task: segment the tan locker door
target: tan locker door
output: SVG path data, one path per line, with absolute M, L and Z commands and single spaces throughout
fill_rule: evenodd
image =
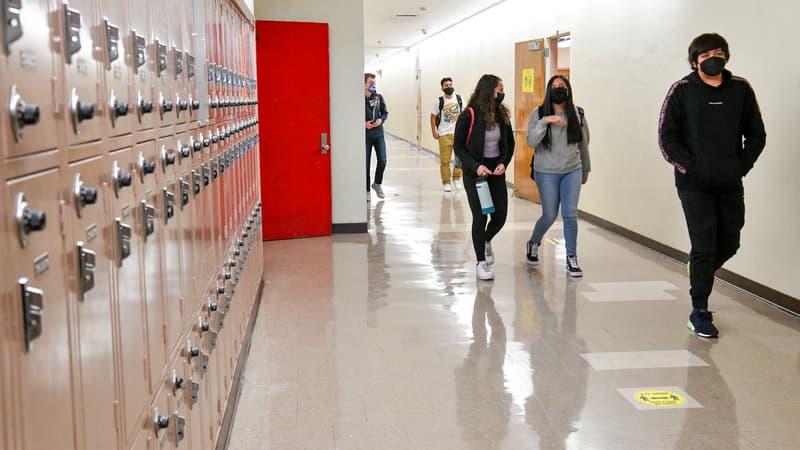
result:
M 56 13 L 50 0 L 29 0 L 22 3 L 20 8 L 14 13 L 20 27 L 8 27 L 7 31 L 14 37 L 13 41 L 2 41 L 8 52 L 0 50 L 0 97 L 4 106 L 14 102 L 16 109 L 16 116 L 12 122 L 7 106 L 2 108 L 0 126 L 5 129 L 2 152 L 4 158 L 12 158 L 57 148 L 63 128 L 60 118 L 64 105 L 57 100 L 61 98 L 61 59 L 60 52 L 51 51 L 50 35 L 58 35 L 58 29 L 50 30 L 50 16 Z
M 177 174 L 176 196 L 179 240 L 180 244 L 178 250 L 181 263 L 181 270 L 179 274 L 183 313 L 183 323 L 178 327 L 180 334 L 184 331 L 191 320 L 191 312 L 196 310 L 200 302 L 196 273 L 197 263 L 195 259 L 195 237 L 194 233 L 196 209 L 196 202 L 192 192 L 192 170 L 194 159 L 200 157 L 202 149 L 202 137 L 194 137 L 187 134 L 178 137 L 175 147 L 188 149 L 190 157 L 181 159 Z M 195 129 L 193 134 L 198 135 Z
M 156 62 L 153 50 L 153 36 L 148 4 L 141 2 L 128 2 L 130 28 L 127 32 L 126 43 L 132 53 L 133 87 L 133 100 L 135 104 L 136 130 L 147 130 L 153 128 L 159 115 L 158 93 L 155 89 L 156 81 Z
M 173 138 L 162 138 L 157 141 L 150 141 L 138 144 L 134 148 L 138 168 L 151 163 L 154 167 L 154 172 L 140 176 L 137 182 L 141 189 L 138 193 L 136 205 L 137 221 L 143 225 L 141 229 L 144 282 L 144 291 L 146 314 L 151 389 L 156 389 L 161 378 L 166 369 L 167 351 L 164 280 L 165 276 L 164 257 L 164 211 L 161 206 L 163 196 L 162 191 L 167 173 L 172 173 L 178 158 L 173 151 Z
M 154 82 L 156 87 L 157 119 L 160 127 L 170 127 L 176 123 L 178 116 L 178 109 L 176 103 L 175 80 L 175 68 L 172 54 L 172 47 L 170 39 L 170 29 L 171 25 L 169 9 L 171 2 L 164 2 L 152 0 L 147 3 L 152 27 L 153 41 L 150 47 L 151 54 L 154 59 Z
M 67 141 L 70 146 L 100 140 L 103 135 L 105 123 L 102 116 L 108 109 L 105 105 L 105 101 L 98 98 L 102 81 L 103 53 L 94 51 L 95 47 L 102 48 L 105 37 L 94 8 L 94 0 L 64 0 L 60 6 L 59 17 L 63 18 L 61 36 L 63 47 L 64 68 L 63 81 L 64 91 L 63 100 L 65 104 L 67 135 Z
M 116 401 L 114 370 L 113 321 L 112 304 L 113 300 L 110 267 L 114 267 L 114 222 L 108 212 L 113 194 L 104 182 L 107 178 L 107 159 L 101 156 L 68 166 L 64 195 L 69 199 L 69 210 L 67 216 L 72 223 L 67 255 L 70 262 L 66 265 L 70 272 L 71 296 L 75 301 L 78 344 L 78 353 L 74 359 L 74 364 L 80 367 L 81 417 L 79 432 L 86 448 L 115 448 L 117 444 Z
M 515 161 L 514 193 L 516 196 L 539 202 L 539 194 L 535 184 L 530 177 L 530 164 L 534 150 L 527 145 L 527 125 L 532 111 L 540 105 L 544 98 L 545 76 L 544 39 L 536 39 L 536 40 L 515 43 L 515 122 L 516 126 L 515 139 L 516 144 L 514 157 Z
M 184 159 L 183 155 L 191 154 L 188 145 L 184 144 L 186 136 L 182 134 L 183 142 L 179 139 L 170 139 L 166 150 L 174 152 L 177 162 L 167 167 L 159 190 L 162 233 L 162 262 L 163 294 L 166 331 L 167 355 L 172 354 L 179 345 L 180 338 L 184 332 L 183 325 L 183 316 L 184 312 L 182 302 L 183 295 L 182 288 L 182 280 L 185 269 L 181 254 L 182 243 L 180 213 L 180 182 L 178 178 Z M 186 156 L 186 166 L 190 162 Z
M 147 347 L 143 280 L 143 259 L 142 218 L 136 192 L 143 190 L 136 167 L 136 159 L 131 148 L 109 154 L 106 168 L 114 195 L 112 203 L 112 216 L 114 220 L 114 239 L 116 272 L 118 329 L 119 342 L 117 346 L 119 350 L 120 371 L 118 377 L 122 389 L 123 437 L 123 445 L 127 447 L 133 443 L 141 429 L 139 418 L 148 403 L 148 382 L 150 375 L 147 369 Z
M 127 7 L 127 0 L 99 0 L 103 51 L 104 52 L 103 69 L 105 84 L 105 90 L 101 98 L 106 107 L 105 117 L 107 136 L 118 136 L 128 134 L 138 126 L 137 121 L 136 100 L 133 89 L 133 41 Z
M 44 172 L 8 181 L 5 190 L 3 216 L 8 248 L 6 259 L 15 263 L 7 268 L 13 284 L 3 294 L 3 304 L 8 305 L 14 337 L 12 343 L 17 373 L 12 377 L 17 386 L 13 393 L 21 428 L 21 448 L 28 450 L 46 450 L 64 447 L 64 443 L 74 443 L 73 400 L 72 396 L 67 296 L 64 269 L 65 258 L 59 220 L 60 189 L 53 189 L 61 183 L 60 173 L 56 168 Z M 22 219 L 19 228 L 16 216 L 18 210 Z M 32 231 L 19 233 L 18 228 Z M 41 432 L 44 425 L 49 432 Z

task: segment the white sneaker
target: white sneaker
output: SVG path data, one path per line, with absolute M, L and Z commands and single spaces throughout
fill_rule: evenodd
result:
M 453 184 L 456 189 L 463 189 L 463 182 L 459 179 L 455 179 L 453 182 Z
M 492 247 L 490 242 L 487 241 L 485 244 L 485 260 L 487 264 L 492 265 L 494 264 L 495 260 L 495 259 Z
M 378 197 L 382 199 L 385 197 L 381 184 L 372 183 L 374 184 L 370 185 L 375 192 Z
M 494 280 L 494 275 L 492 271 L 490 266 L 484 261 L 479 261 L 476 266 L 476 273 L 477 277 L 481 280 Z
M 451 184 L 448 183 L 443 185 L 443 191 L 446 192 L 452 192 L 452 188 Z

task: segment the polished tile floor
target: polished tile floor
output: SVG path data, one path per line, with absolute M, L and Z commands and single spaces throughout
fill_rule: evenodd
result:
M 463 191 L 443 195 L 435 158 L 388 137 L 389 162 L 384 185 L 386 200 L 371 199 L 368 234 L 265 243 L 265 287 L 229 448 L 235 450 L 262 449 L 428 449 L 799 449 L 800 440 L 800 320 L 719 282 L 710 301 L 722 337 L 707 341 L 690 335 L 686 327 L 688 308 L 686 267 L 614 234 L 580 222 L 579 257 L 586 276 L 578 280 L 565 276 L 563 238 L 559 222 L 549 231 L 538 268 L 527 267 L 523 250 L 540 208 L 526 200 L 512 199 L 507 226 L 494 240 L 496 280 L 478 283 L 469 235 L 469 211 Z

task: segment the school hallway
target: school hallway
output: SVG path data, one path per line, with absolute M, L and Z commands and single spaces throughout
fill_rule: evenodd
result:
M 585 221 L 579 221 L 578 256 L 585 276 L 574 280 L 566 275 L 561 221 L 547 233 L 536 268 L 527 266 L 524 248 L 541 208 L 528 200 L 510 198 L 508 222 L 493 242 L 495 281 L 477 281 L 469 228 L 471 219 L 464 191 L 443 194 L 436 157 L 387 135 L 388 164 L 384 182 L 385 200 L 371 195 L 368 234 L 338 234 L 331 237 L 264 242 L 264 290 L 244 374 L 230 444 L 231 449 L 453 450 L 458 449 L 800 449 L 800 319 L 717 280 L 710 302 L 721 338 L 708 341 L 691 335 L 686 326 L 690 306 L 686 266 Z

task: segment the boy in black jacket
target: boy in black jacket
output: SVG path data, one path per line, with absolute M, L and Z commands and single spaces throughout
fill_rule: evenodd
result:
M 688 328 L 701 337 L 718 337 L 718 332 L 708 307 L 708 298 L 712 289 L 715 272 L 735 254 L 740 244 L 740 231 L 744 224 L 744 198 L 742 178 L 750 171 L 765 145 L 766 135 L 758 104 L 753 90 L 747 80 L 733 75 L 723 67 L 730 58 L 728 45 L 723 37 L 713 32 L 697 36 L 688 47 L 689 59 L 693 72 L 672 85 L 662 106 L 659 124 L 659 142 L 664 158 L 675 167 L 675 182 L 686 220 L 691 244 L 689 271 L 691 296 L 693 308 L 689 318 Z

